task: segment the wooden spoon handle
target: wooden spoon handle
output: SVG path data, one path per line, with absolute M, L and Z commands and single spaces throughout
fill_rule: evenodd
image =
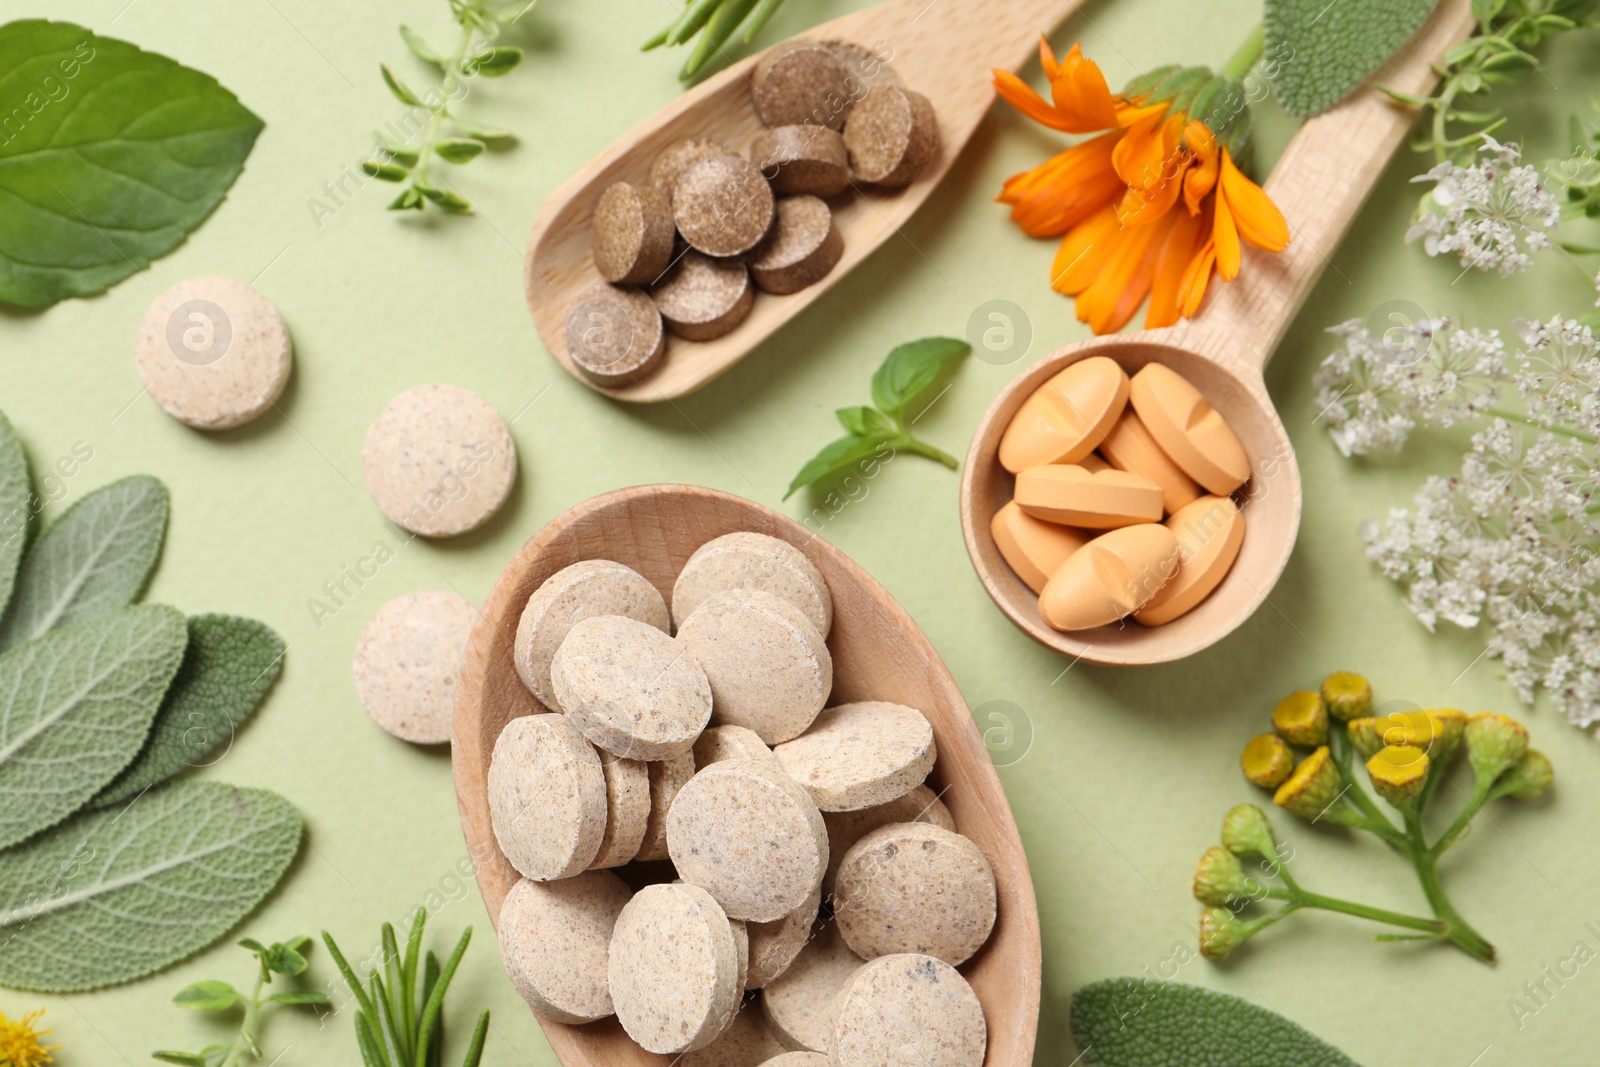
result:
M 1431 65 L 1470 34 L 1476 23 L 1470 0 L 1444 0 L 1410 42 L 1353 95 L 1338 106 L 1308 120 L 1291 141 L 1264 187 L 1289 224 L 1292 239 L 1283 253 L 1271 254 L 1247 246 L 1239 277 L 1227 285 L 1214 278 L 1213 293 L 1196 326 L 1205 333 L 1228 341 L 1224 356 L 1258 369 L 1264 366 L 1389 161 L 1415 121 L 1417 111 L 1399 104 L 1372 86 L 1380 84 L 1414 95 L 1426 95 L 1438 79 Z

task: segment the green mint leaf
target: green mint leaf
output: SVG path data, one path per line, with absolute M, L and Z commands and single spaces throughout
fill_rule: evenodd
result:
M 522 49 L 514 46 L 496 46 L 470 57 L 463 66 L 468 74 L 480 74 L 486 77 L 501 77 L 511 72 L 523 61 L 524 53 Z
M 27 543 L 32 511 L 31 481 L 26 454 L 21 442 L 6 416 L 0 412 L 0 613 L 10 600 L 20 561 Z
M 143 475 L 121 479 L 85 495 L 44 531 L 23 560 L 13 599 L 0 626 L 0 650 L 14 648 L 57 627 L 96 619 L 131 604 L 142 592 L 160 554 L 169 512 L 168 492 L 159 480 Z
M 856 406 L 836 410 L 836 415 L 843 426 L 853 434 L 864 436 L 875 434 L 894 434 L 898 428 L 892 419 L 874 407 L 866 406 Z
M 791 483 L 785 495 L 785 500 L 799 489 L 848 470 L 878 462 L 890 439 L 889 435 L 876 434 L 868 436 L 849 436 L 830 443 L 802 467 Z
M 1235 996 L 1176 982 L 1116 977 L 1079 988 L 1071 997 L 1071 1029 L 1086 1067 L 1148 1067 L 1155 1064 L 1212 1062 L 1233 1067 L 1282 1067 L 1287 1064 L 1305 1064 L 1320 1067 L 1358 1067 L 1353 1061 L 1287 1018 Z
M 380 69 L 384 81 L 395 97 L 402 102 L 412 106 L 424 106 L 417 96 L 398 76 L 387 63 L 380 63 Z
M 209 1061 L 203 1055 L 199 1054 L 175 1051 L 157 1051 L 151 1054 L 154 1059 L 167 1063 L 180 1065 L 180 1067 L 209 1067 Z
M 967 353 L 971 348 L 965 341 L 949 338 L 928 338 L 903 344 L 893 349 L 873 377 L 871 386 L 873 403 L 886 414 L 898 417 L 910 400 L 933 383 L 946 365 Z
M 1307 117 L 1331 108 L 1355 89 L 1406 42 L 1434 8 L 1438 0 L 1344 0 L 1331 4 L 1324 0 L 1264 0 L 1265 59 L 1276 95 L 1287 112 L 1298 117 Z
M 399 28 L 399 33 L 409 50 L 418 58 L 437 67 L 442 67 L 445 59 L 436 51 L 417 33 L 409 27 L 402 24 Z
M 7 848 L 69 817 L 133 760 L 146 739 L 165 692 L 178 667 L 187 637 L 182 614 L 160 604 L 131 607 L 113 616 L 62 629 L 0 656 L 0 848 Z
M 300 846 L 302 818 L 287 801 L 273 793 L 210 782 L 177 782 L 151 791 L 126 808 L 82 814 L 60 830 L 8 852 L 0 885 L 0 986 L 60 993 L 93 989 L 141 977 L 185 958 L 219 938 L 257 906 L 283 876 Z
M 212 213 L 237 178 L 264 123 L 213 78 L 165 57 L 70 23 L 28 19 L 0 25 L 0 71 L 5 71 L 8 124 L 0 137 L 0 301 L 33 308 L 103 291 L 173 250 Z
M 175 1004 L 193 1010 L 205 1012 L 215 1012 L 229 1009 L 241 999 L 241 994 L 228 983 L 214 980 L 209 980 L 196 983 L 179 992 L 173 999 Z
M 469 162 L 483 152 L 486 147 L 485 142 L 472 138 L 443 138 L 435 144 L 434 151 L 439 157 L 447 162 L 458 164 Z
M 331 1000 L 325 993 L 314 990 L 303 990 L 299 991 L 290 991 L 274 994 L 267 998 L 270 1002 L 295 1005 L 309 1005 L 324 1006 L 333 1004 Z

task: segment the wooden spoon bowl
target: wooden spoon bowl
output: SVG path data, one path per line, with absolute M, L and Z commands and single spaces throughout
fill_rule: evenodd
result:
M 703 543 L 728 532 L 753 531 L 781 538 L 804 552 L 823 573 L 834 599 L 834 623 L 828 642 L 834 665 L 833 703 L 871 699 L 892 700 L 921 709 L 932 724 L 939 755 L 929 785 L 942 795 L 960 830 L 981 848 L 995 872 L 999 902 L 997 923 L 986 946 L 962 968 L 988 1017 L 988 1067 L 1024 1067 L 1032 1062 L 1040 1002 L 1040 929 L 1027 860 L 995 768 L 956 684 L 920 629 L 882 587 L 845 555 L 786 516 L 729 494 L 692 486 L 659 485 L 620 490 L 586 501 L 554 519 L 525 544 L 499 578 L 479 616 L 465 658 L 452 739 L 452 762 L 463 829 L 487 911 L 494 921 L 519 875 L 500 851 L 491 828 L 486 781 L 494 740 L 512 717 L 548 711 L 521 683 L 512 664 L 512 643 L 524 603 L 548 576 L 581 559 L 617 560 L 639 571 L 666 596 L 688 556 Z M 614 1018 L 578 1027 L 538 1020 L 563 1065 L 669 1065 L 674 1059 L 644 1052 L 629 1039 Z
M 1047 647 L 1093 662 L 1119 666 L 1170 662 L 1193 654 L 1226 637 L 1261 605 L 1282 573 L 1297 538 L 1303 492 L 1293 447 L 1266 391 L 1262 371 L 1325 264 L 1416 116 L 1369 85 L 1336 107 L 1306 122 L 1287 148 L 1264 187 L 1290 224 L 1291 243 L 1279 256 L 1247 248 L 1239 278 L 1229 285 L 1215 280 L 1203 314 L 1171 328 L 1095 338 L 1060 348 L 1022 373 L 995 399 L 975 431 L 962 478 L 960 509 L 964 536 L 975 571 L 997 605 L 1018 627 Z M 1252 478 L 1236 495 L 1245 519 L 1245 535 L 1238 558 L 1221 584 L 1197 608 L 1165 625 L 1147 628 L 1131 620 L 1093 630 L 1065 633 L 1050 628 L 1039 611 L 1038 597 L 1004 562 L 989 530 L 992 517 L 1013 495 L 1013 477 L 998 464 L 997 447 L 1015 412 L 1035 389 L 1068 364 L 1092 355 L 1107 355 L 1131 374 L 1156 359 L 1188 378 L 1229 422 L 1251 460 Z M 1416 35 L 1372 80 L 1418 96 L 1426 93 L 1437 79 L 1431 64 L 1470 32 L 1476 22 L 1469 0 L 1444 0 Z

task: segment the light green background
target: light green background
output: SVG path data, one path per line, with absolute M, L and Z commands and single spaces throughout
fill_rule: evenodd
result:
M 1034 358 L 1085 333 L 1046 283 L 1052 245 L 1023 238 L 991 199 L 1004 178 L 1055 151 L 1057 138 L 1001 110 L 984 123 L 930 204 L 864 267 L 723 379 L 677 404 L 623 408 L 577 385 L 541 349 L 522 299 L 522 246 L 541 199 L 586 159 L 677 94 L 677 55 L 639 55 L 636 44 L 673 14 L 671 0 L 548 0 L 514 35 L 531 53 L 522 71 L 478 87 L 473 109 L 520 132 L 521 146 L 458 172 L 460 190 L 482 209 L 474 218 L 398 218 L 381 210 L 393 189 L 371 183 L 318 227 L 308 202 L 355 169 L 374 127 L 399 113 L 376 72 L 381 58 L 422 80 L 394 32 L 399 19 L 443 40 L 451 27 L 441 0 L 387 4 L 290 0 L 10 0 L 5 15 L 69 18 L 213 72 L 268 124 L 231 196 L 183 248 L 100 298 L 68 301 L 40 314 L 0 313 L 0 401 L 42 469 L 82 439 L 95 450 L 58 505 L 128 472 L 154 472 L 173 490 L 172 533 L 150 596 L 192 612 L 223 610 L 266 619 L 289 641 L 286 671 L 266 705 L 208 777 L 279 790 L 305 813 L 310 837 L 287 881 L 238 932 L 269 940 L 329 929 L 353 952 L 369 949 L 377 927 L 435 896 L 436 946 L 471 922 L 479 932 L 448 1006 L 457 1050 L 474 1007 L 494 1010 L 487 1064 L 553 1064 L 547 1045 L 501 971 L 477 892 L 457 881 L 464 854 L 446 752 L 413 748 L 379 731 L 359 708 L 348 667 L 359 628 L 381 603 L 408 590 L 449 587 L 481 600 L 519 543 L 563 509 L 612 487 L 665 480 L 714 485 L 801 516 L 815 500 L 779 502 L 790 475 L 837 431 L 831 409 L 865 400 L 870 372 L 892 344 L 932 333 L 961 335 L 978 305 L 1002 297 L 1024 307 L 1035 329 Z M 1600 748 L 1545 707 L 1528 716 L 1535 743 L 1553 757 L 1560 784 L 1549 803 L 1496 805 L 1445 866 L 1458 905 L 1502 951 L 1493 968 L 1446 948 L 1370 944 L 1370 930 L 1345 917 L 1295 916 L 1221 967 L 1197 958 L 1190 872 L 1230 804 L 1261 797 L 1237 773 L 1237 751 L 1283 693 L 1344 665 L 1369 673 L 1385 699 L 1517 711 L 1478 634 L 1429 636 L 1362 556 L 1355 523 L 1407 501 L 1424 472 L 1454 469 L 1460 445 L 1419 443 L 1403 461 L 1344 462 L 1314 425 L 1310 370 L 1333 346 L 1322 328 L 1399 298 L 1483 327 L 1588 307 L 1594 294 L 1553 260 L 1508 283 L 1458 271 L 1400 243 L 1425 161 L 1406 152 L 1385 177 L 1270 367 L 1269 384 L 1298 450 L 1307 493 L 1300 544 L 1269 604 L 1220 646 L 1179 665 L 1122 671 L 1069 664 L 1016 632 L 986 598 L 969 565 L 956 523 L 957 476 L 916 457 L 893 464 L 821 531 L 883 582 L 925 629 L 973 707 L 1001 699 L 1024 708 L 1032 748 L 1001 773 L 1032 862 L 1044 933 L 1044 991 L 1038 1062 L 1068 1064 L 1067 998 L 1084 981 L 1148 971 L 1237 993 L 1284 1012 L 1368 1065 L 1571 1064 L 1592 1056 L 1600 975 L 1585 967 L 1519 1030 L 1506 1003 L 1583 940 L 1600 949 L 1600 872 L 1591 817 L 1600 801 Z M 131 350 L 143 308 L 172 282 L 210 272 L 251 280 L 280 308 L 296 339 L 296 374 L 278 413 L 234 433 L 204 436 L 170 420 L 140 390 Z M 453 542 L 398 544 L 361 487 L 359 453 L 364 429 L 393 394 L 432 380 L 472 387 L 512 419 L 523 470 L 509 506 L 484 530 Z M 204 976 L 246 981 L 249 960 L 227 944 L 157 976 L 105 993 L 56 998 L 0 991 L 7 1015 L 47 1005 L 65 1067 L 141 1064 L 156 1047 L 198 1048 L 211 1038 L 207 1021 L 167 1004 L 174 991 Z M 1252 1 L 1098 0 L 1054 38 L 1060 48 L 1080 38 L 1114 83 L 1164 61 L 1222 63 L 1259 14 Z M 1308 886 L 1406 910 L 1424 908 L 1413 879 L 1379 845 L 1278 820 Z M 1591 38 L 1557 46 L 1548 75 L 1503 95 L 1535 157 L 1559 153 L 1566 117 L 1600 88 Z M 958 455 L 991 397 L 1021 368 L 969 360 L 917 428 Z M 285 1064 L 351 1064 L 357 1057 L 349 1022 L 280 1015 L 267 1025 L 265 1046 Z M 307 602 L 381 540 L 399 552 L 319 628 Z M 859 5 L 846 0 L 793 0 L 766 37 L 773 40 Z M 1264 157 L 1280 150 L 1293 124 L 1260 108 Z

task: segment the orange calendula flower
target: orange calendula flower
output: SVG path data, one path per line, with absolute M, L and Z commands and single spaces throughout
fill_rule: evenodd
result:
M 1006 181 L 998 199 L 1012 207 L 1012 218 L 1029 236 L 1062 238 L 1050 275 L 1052 288 L 1076 298 L 1077 316 L 1099 333 L 1115 332 L 1124 326 L 1148 297 L 1145 327 L 1167 326 L 1198 312 L 1213 272 L 1230 282 L 1240 271 L 1243 243 L 1279 253 L 1289 242 L 1288 225 L 1266 194 L 1239 169 L 1222 134 L 1186 110 L 1203 92 L 1163 92 L 1159 83 L 1142 92 L 1111 93 L 1100 68 L 1075 45 L 1058 61 L 1041 39 L 1041 65 L 1052 89 L 1049 102 L 1009 71 L 994 71 L 997 93 L 1028 117 L 1059 132 L 1099 134 Z M 1191 70 L 1184 74 L 1189 90 L 1215 78 L 1211 74 Z

